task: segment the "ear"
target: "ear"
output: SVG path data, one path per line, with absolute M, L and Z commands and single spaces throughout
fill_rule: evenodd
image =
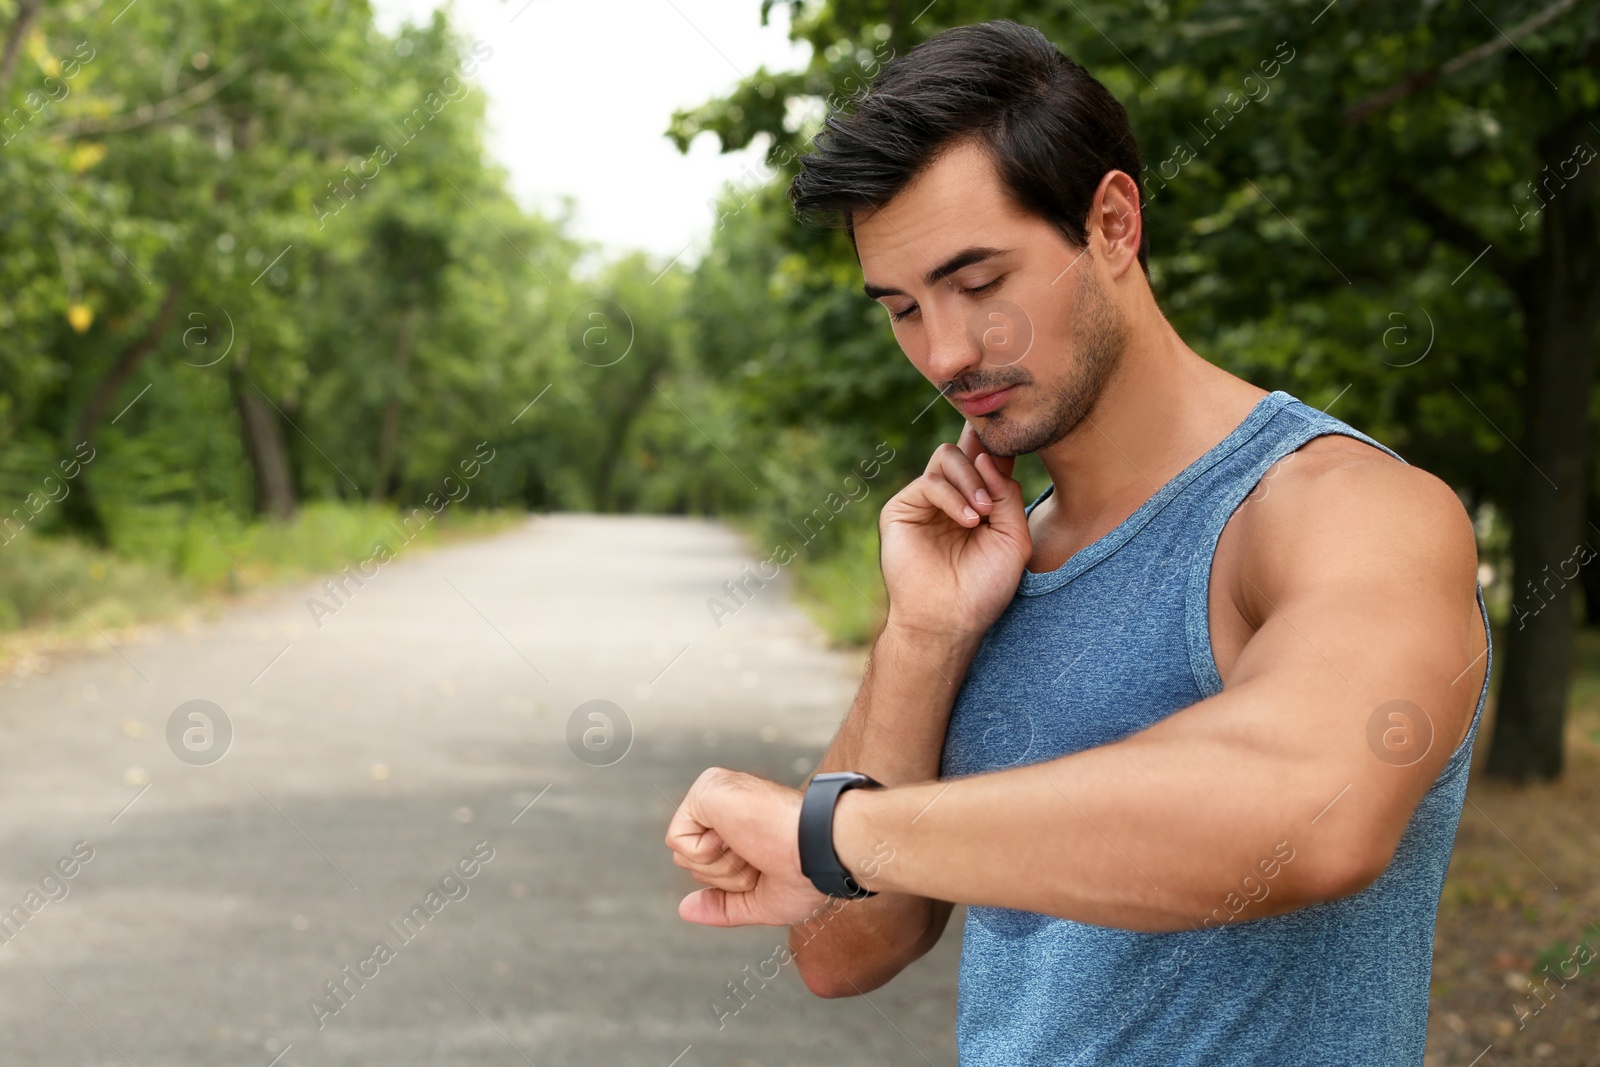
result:
M 1138 189 L 1132 178 L 1122 171 L 1112 169 L 1103 176 L 1093 199 L 1088 219 L 1091 245 L 1114 279 L 1119 278 L 1131 267 L 1137 265 L 1137 258 L 1143 236 L 1141 206 Z

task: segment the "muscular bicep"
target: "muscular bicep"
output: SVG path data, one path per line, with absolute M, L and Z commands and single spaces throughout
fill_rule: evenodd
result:
M 1348 849 L 1371 848 L 1380 872 L 1416 806 L 1469 729 L 1486 671 L 1486 637 L 1476 595 L 1476 550 L 1471 525 L 1453 492 L 1428 474 L 1378 455 L 1302 465 L 1255 516 L 1239 577 L 1243 597 L 1262 621 L 1230 672 L 1227 707 L 1239 717 L 1236 744 L 1268 747 L 1290 772 L 1322 782 L 1330 804 L 1327 827 Z

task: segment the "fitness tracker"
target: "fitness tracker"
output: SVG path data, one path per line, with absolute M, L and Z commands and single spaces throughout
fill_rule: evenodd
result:
M 860 899 L 877 895 L 857 884 L 837 855 L 833 842 L 833 817 L 838 798 L 844 791 L 854 788 L 882 788 L 881 784 L 867 775 L 856 772 L 833 772 L 814 775 L 803 797 L 798 830 L 801 869 L 819 891 L 832 897 Z

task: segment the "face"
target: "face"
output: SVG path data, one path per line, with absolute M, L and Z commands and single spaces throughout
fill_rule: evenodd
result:
M 882 209 L 855 216 L 855 236 L 867 293 L 888 309 L 898 343 L 917 369 L 964 414 L 991 455 L 1012 456 L 1037 451 L 1064 438 L 1090 414 L 1121 361 L 1128 335 L 1125 315 L 1109 293 L 1103 259 L 1069 243 L 1052 224 L 1017 207 L 1004 189 L 985 150 L 975 143 L 963 143 L 947 150 Z

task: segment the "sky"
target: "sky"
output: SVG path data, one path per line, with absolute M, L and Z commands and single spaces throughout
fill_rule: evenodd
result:
M 721 156 L 715 137 L 703 134 L 685 157 L 663 136 L 673 112 L 725 93 L 743 76 L 764 65 L 771 71 L 803 67 L 810 50 L 787 39 L 787 6 L 775 6 L 769 27 L 760 25 L 760 0 L 457 0 L 451 7 L 453 24 L 469 43 L 480 38 L 494 50 L 475 78 L 488 97 L 489 150 L 509 171 L 513 193 L 525 206 L 554 216 L 564 196 L 574 198 L 573 234 L 602 244 L 607 255 L 642 248 L 662 261 L 694 262 L 706 246 L 714 219 L 710 206 L 725 183 L 765 172 L 758 147 Z M 423 22 L 438 5 L 434 0 L 374 0 L 380 27 L 391 33 L 404 21 Z

